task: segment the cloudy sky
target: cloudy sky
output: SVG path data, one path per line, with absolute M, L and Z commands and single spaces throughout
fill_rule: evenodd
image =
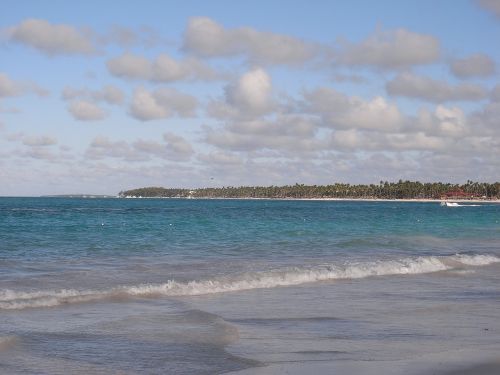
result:
M 190 187 L 241 185 L 324 184 L 335 182 L 375 183 L 402 179 L 459 182 L 469 179 L 492 182 L 500 180 L 500 0 L 338 1 L 140 1 L 88 1 L 84 2 L 3 0 L 0 15 L 0 195 L 28 195 L 78 193 L 115 194 L 121 190 L 145 186 Z

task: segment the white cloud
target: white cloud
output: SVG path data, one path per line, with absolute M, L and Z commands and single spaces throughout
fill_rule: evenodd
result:
M 361 129 L 386 132 L 396 131 L 404 124 L 404 117 L 395 104 L 388 103 L 383 97 L 376 97 L 370 100 L 365 100 L 356 96 L 350 97 L 330 88 L 320 88 L 306 93 L 304 93 L 304 108 L 306 112 L 312 115 L 316 115 L 322 118 L 323 126 L 341 129 Z
M 20 156 L 35 159 L 50 161 L 54 162 L 58 160 L 58 155 L 50 150 L 50 149 L 43 147 L 31 147 L 28 151 L 21 153 Z
M 120 26 L 114 25 L 104 38 L 102 38 L 105 43 L 115 43 L 121 46 L 126 47 L 130 47 L 138 44 L 139 37 L 137 33 L 132 29 Z
M 439 151 L 444 150 L 447 146 L 447 140 L 437 136 L 428 135 L 423 132 L 416 132 L 418 133 L 402 134 L 388 134 L 386 142 L 387 142 L 384 146 L 385 149 L 401 151 Z
M 123 48 L 130 48 L 135 46 L 150 47 L 157 46 L 165 43 L 166 42 L 154 29 L 144 26 L 136 29 L 115 25 L 106 33 L 99 38 L 99 41 L 104 44 L 116 44 Z
M 464 136 L 466 131 L 465 126 L 465 116 L 463 112 L 460 108 L 456 107 L 448 108 L 441 105 L 436 108 L 435 115 L 439 121 L 439 130 L 442 135 L 452 137 L 459 138 Z
M 109 104 L 114 104 L 118 105 L 123 103 L 124 99 L 124 95 L 122 91 L 118 88 L 114 86 L 110 85 L 106 85 L 99 91 L 92 93 L 93 98 L 96 100 L 101 101 L 101 100 L 106 102 Z
M 429 135 L 434 135 L 446 138 L 463 138 L 470 135 L 470 130 L 467 125 L 467 120 L 463 110 L 457 107 L 446 107 L 442 105 L 438 105 L 432 113 L 425 109 L 421 109 L 417 115 L 416 124 L 417 128 L 422 130 Z M 466 139 L 462 139 L 465 145 Z
M 86 156 L 93 159 L 115 158 L 130 162 L 143 162 L 151 160 L 152 157 L 156 158 L 175 161 L 186 161 L 190 159 L 193 153 L 193 149 L 187 140 L 172 133 L 166 133 L 163 137 L 163 142 L 152 140 L 139 139 L 131 143 L 123 141 L 112 141 L 103 136 L 97 137 L 91 142 L 86 152 Z
M 126 141 L 110 141 L 107 137 L 99 136 L 93 139 L 86 152 L 86 157 L 93 159 L 100 159 L 108 157 L 123 159 L 127 161 L 144 161 L 149 160 L 149 156 L 139 153 L 135 153 L 131 146 Z
M 500 102 L 500 84 L 498 84 L 492 89 L 491 93 L 491 97 L 492 101 L 496 102 Z
M 365 101 L 360 99 L 351 98 L 350 101 L 351 108 L 344 113 L 338 116 L 334 115 L 330 115 L 330 119 L 341 127 L 348 128 L 352 127 L 357 128 L 382 131 L 388 131 L 395 130 L 402 125 L 403 117 L 396 105 L 388 103 L 383 97 L 376 97 L 369 101 Z
M 333 81 L 342 83 L 344 82 L 360 84 L 368 82 L 367 78 L 361 75 L 355 74 L 350 74 L 338 73 L 332 76 Z
M 306 152 L 317 151 L 323 148 L 324 144 L 315 137 L 317 125 L 314 121 L 306 116 L 292 115 L 281 115 L 272 120 L 233 121 L 220 128 L 206 128 L 205 140 L 209 143 L 222 149 L 226 149 L 240 151 L 277 150 L 291 154 L 299 152 Z
M 154 95 L 145 89 L 140 88 L 135 90 L 130 108 L 130 112 L 134 117 L 143 121 L 158 119 L 169 117 L 170 111 L 159 104 L 156 99 Z
M 6 75 L 2 73 L 0 73 L 0 97 L 9 97 L 19 95 L 21 91 L 19 84 L 18 84 L 12 80 Z
M 446 82 L 436 80 L 426 77 L 419 76 L 409 73 L 404 73 L 398 75 L 386 84 L 386 89 L 389 95 L 410 97 L 438 103 L 449 101 L 477 101 L 485 98 L 489 95 L 484 88 L 476 84 L 465 84 L 451 85 Z
M 492 13 L 498 18 L 500 18 L 500 2 L 497 0 L 477 0 L 477 3 L 483 8 L 488 11 Z
M 130 114 L 134 117 L 142 121 L 146 121 L 167 118 L 176 115 L 182 117 L 192 117 L 196 115 L 197 100 L 193 97 L 189 95 L 181 93 L 173 88 L 163 88 L 150 92 L 143 88 L 139 88 L 135 90 L 130 107 Z
M 0 101 L 0 113 L 5 113 L 14 114 L 21 113 L 21 111 L 19 108 L 11 106 L 9 107 L 5 107 Z M 0 127 L 1 128 L 3 125 L 0 126 Z
M 22 141 L 24 145 L 38 147 L 49 146 L 57 144 L 57 139 L 53 137 L 47 136 L 25 136 Z
M 245 73 L 234 82 L 225 87 L 225 96 L 223 100 L 214 101 L 210 103 L 208 111 L 211 116 L 222 119 L 252 119 L 269 113 L 274 110 L 275 104 L 272 98 L 272 84 L 271 79 L 267 72 L 261 68 L 255 68 Z
M 244 27 L 232 29 L 227 29 L 208 17 L 195 17 L 190 19 L 184 37 L 184 49 L 200 56 L 207 57 L 222 57 L 242 55 L 248 58 L 251 62 L 263 64 L 289 64 L 302 63 L 315 56 L 315 47 L 297 38 L 269 32 L 261 32 L 249 27 Z
M 243 110 L 243 111 L 257 114 L 266 112 L 269 108 L 272 88 L 271 79 L 267 73 L 262 68 L 257 68 L 242 75 L 239 79 L 236 84 L 228 86 L 226 90 L 226 97 L 228 103 Z
M 25 82 L 17 81 L 13 80 L 3 73 L 0 73 L 0 98 L 5 97 L 11 97 L 25 94 L 29 93 L 33 93 L 39 96 L 48 96 L 48 91 L 31 82 Z
M 240 52 L 237 46 L 229 40 L 229 36 L 223 26 L 220 25 L 208 17 L 194 17 L 189 20 L 187 28 L 185 32 L 184 41 L 184 47 L 188 50 L 205 57 L 224 56 L 236 54 Z
M 126 53 L 121 56 L 107 61 L 107 65 L 108 71 L 112 74 L 119 77 L 124 77 L 134 79 L 151 79 L 151 64 L 148 59 L 141 56 L 134 55 L 129 53 Z
M 485 131 L 487 126 L 491 128 L 500 111 L 495 110 L 493 103 L 471 121 L 460 107 L 438 105 L 431 111 L 422 108 L 415 117 L 404 115 L 395 104 L 379 96 L 368 99 L 347 95 L 330 88 L 319 88 L 315 90 L 304 92 L 302 100 L 290 101 L 285 105 L 278 106 L 279 111 L 261 118 L 227 117 L 227 121 L 216 126 L 205 126 L 205 142 L 217 148 L 217 158 L 213 154 L 200 154 L 197 159 L 210 165 L 210 171 L 221 178 L 223 172 L 235 174 L 238 168 L 254 173 L 257 160 L 262 173 L 269 173 L 269 179 L 282 179 L 287 177 L 272 168 L 280 163 L 290 163 L 294 160 L 301 160 L 307 171 L 295 171 L 304 177 L 298 181 L 305 181 L 309 173 L 314 173 L 325 160 L 331 160 L 328 168 L 333 168 L 331 173 L 345 173 L 350 181 L 353 177 L 353 170 L 370 176 L 379 174 L 400 177 L 417 175 L 423 176 L 419 159 L 423 156 L 448 154 L 465 161 L 473 157 L 485 160 L 484 170 L 491 168 L 492 149 L 498 144 L 492 131 Z M 386 155 L 388 166 L 385 172 L 376 163 L 381 160 L 381 155 Z M 412 168 L 410 172 L 404 168 Z M 357 157 L 364 154 L 362 159 Z
M 372 66 L 384 69 L 395 69 L 406 68 L 414 65 L 427 64 L 432 63 L 438 60 L 440 53 L 439 41 L 434 37 L 430 35 L 414 33 L 405 29 L 397 29 L 386 31 L 378 30 L 373 34 L 359 44 L 346 43 L 340 50 L 337 59 L 338 63 L 354 66 Z
M 192 147 L 190 143 L 184 138 L 180 136 L 176 135 L 172 133 L 166 133 L 162 136 L 167 145 L 167 149 L 171 151 L 171 153 L 179 157 L 186 158 L 190 157 L 194 152 Z
M 198 60 L 190 58 L 178 61 L 165 54 L 158 56 L 152 65 L 152 80 L 160 82 L 169 82 L 183 79 L 204 80 L 216 79 L 217 75 L 211 68 L 205 65 Z
M 331 139 L 332 145 L 336 150 L 365 150 L 374 148 L 373 141 L 372 137 L 367 136 L 366 132 L 363 132 L 356 129 L 351 129 L 347 130 L 339 130 L 334 132 Z
M 456 59 L 451 61 L 450 68 L 454 75 L 460 78 L 481 77 L 487 77 L 493 75 L 495 72 L 495 64 L 493 60 L 488 56 L 483 54 L 476 54 L 460 59 Z
M 106 85 L 100 90 L 90 90 L 86 88 L 80 89 L 73 88 L 68 86 L 64 88 L 62 95 L 63 100 L 85 99 L 97 102 L 105 102 L 109 104 L 119 105 L 123 103 L 124 99 L 124 95 L 122 91 L 118 88 L 112 85 Z
M 398 133 L 370 133 L 356 129 L 342 130 L 335 131 L 332 137 L 332 146 L 336 150 L 352 152 L 359 151 L 385 151 L 389 152 L 432 151 L 441 150 L 445 148 L 447 144 L 445 140 L 437 136 L 430 136 L 421 131 L 419 132 L 406 134 Z
M 163 155 L 165 152 L 165 145 L 155 141 L 151 141 L 140 139 L 138 139 L 132 143 L 132 147 L 137 151 L 143 153 L 152 155 L 159 156 Z
M 135 152 L 160 158 L 175 161 L 185 161 L 189 160 L 194 152 L 190 143 L 184 138 L 171 133 L 165 133 L 163 136 L 164 144 L 156 141 L 149 141 L 140 139 L 132 143 L 132 147 Z
M 6 30 L 10 40 L 20 43 L 28 45 L 48 55 L 65 54 L 90 54 L 96 51 L 90 38 L 86 33 L 64 24 L 52 24 L 45 20 L 39 19 L 26 19 L 19 24 Z
M 99 106 L 94 103 L 88 101 L 82 100 L 77 100 L 70 103 L 68 107 L 69 111 L 76 120 L 85 121 L 95 121 L 104 119 L 106 116 L 106 112 L 99 107 Z
M 155 60 L 151 61 L 143 57 L 126 53 L 118 57 L 108 60 L 107 65 L 108 71 L 115 76 L 128 79 L 135 79 L 148 80 L 154 82 L 170 82 L 182 80 L 211 80 L 217 78 L 216 72 L 206 65 L 196 59 L 192 58 L 181 60 L 176 60 L 165 54 L 159 55 Z
M 469 116 L 468 121 L 474 129 L 474 132 L 478 134 L 492 136 L 500 140 L 500 128 L 499 124 L 500 112 L 500 100 L 495 102 L 487 103 L 484 107 L 474 112 Z
M 236 154 L 222 151 L 218 151 L 216 152 L 212 152 L 208 154 L 201 154 L 197 157 L 201 162 L 205 163 L 213 167 L 214 165 L 221 166 L 225 166 L 229 165 L 238 166 L 243 163 L 243 159 Z
M 119 174 L 108 178 L 119 184 L 146 181 L 203 184 L 213 175 L 217 184 L 228 182 L 239 183 L 314 182 L 342 177 L 351 181 L 385 174 L 389 179 L 413 175 L 421 179 L 437 171 L 446 173 L 439 177 L 467 172 L 460 164 L 467 165 L 469 174 L 476 167 L 469 162 L 475 158 L 481 175 L 497 176 L 500 132 L 500 84 L 488 91 L 495 82 L 484 83 L 485 87 L 457 81 L 442 81 L 409 73 L 411 66 L 438 62 L 440 57 L 439 41 L 434 37 L 402 29 L 377 32 L 358 43 L 347 43 L 334 54 L 338 70 L 305 76 L 297 70 L 294 83 L 285 87 L 274 87 L 290 72 L 278 67 L 267 68 L 271 64 L 303 64 L 317 57 L 322 47 L 289 36 L 260 31 L 250 28 L 227 28 L 208 18 L 193 18 L 187 27 L 184 39 L 184 49 L 191 57 L 163 54 L 145 57 L 135 50 L 125 53 L 114 50 L 107 58 L 107 70 L 117 84 L 116 77 L 146 81 L 140 84 L 219 79 L 221 75 L 197 57 L 233 57 L 232 67 L 239 70 L 243 66 L 249 69 L 238 77 L 232 76 L 218 99 L 210 96 L 214 86 L 201 85 L 196 95 L 208 102 L 206 122 L 201 131 L 203 145 L 190 144 L 190 139 L 169 132 L 151 139 L 137 138 L 125 141 L 100 137 L 94 139 L 80 162 L 86 163 L 84 175 L 96 183 L 95 170 L 102 178 L 115 169 Z M 120 88 L 110 85 L 101 87 L 67 87 L 62 94 L 69 111 L 76 119 L 90 121 L 104 118 L 111 105 L 127 103 L 128 114 L 142 121 L 197 115 L 199 103 L 196 98 L 165 86 L 140 87 L 126 97 Z M 50 55 L 96 52 L 91 34 L 69 26 L 74 32 L 65 35 L 70 39 L 59 40 L 51 34 L 59 25 L 45 23 L 39 40 L 20 31 L 28 28 L 23 23 L 9 30 L 10 40 L 30 45 Z M 13 158 L 33 157 L 37 166 L 43 166 L 44 161 L 63 163 L 56 151 L 64 149 L 53 136 L 23 135 L 7 146 L 8 150 L 19 148 Z M 361 97 L 348 95 L 330 88 L 314 88 L 313 83 L 322 78 L 344 83 L 338 87 L 358 88 L 360 93 L 373 92 L 386 74 L 391 79 L 386 88 L 390 95 L 418 98 L 441 105 L 419 111 L 410 102 L 399 108 L 392 99 L 384 97 L 384 92 Z M 496 72 L 492 58 L 478 54 L 451 61 L 450 68 L 459 78 L 486 77 Z M 0 98 L 6 103 L 12 99 L 3 99 L 27 93 L 37 93 L 35 86 L 0 73 Z M 113 42 L 127 47 L 145 44 L 129 29 L 121 28 L 108 35 L 108 41 L 100 40 L 99 48 Z M 450 101 L 488 99 L 478 103 L 465 103 L 463 108 L 442 104 Z M 452 156 L 450 172 L 431 163 L 450 161 L 443 155 Z M 5 142 L 15 125 L 6 122 L 2 136 Z M 297 94 L 292 88 L 304 85 L 309 91 Z M 447 73 L 444 61 L 432 67 Z M 403 110 L 417 111 L 417 116 L 404 115 Z M 228 62 L 211 60 L 214 68 Z M 78 46 L 77 38 L 87 43 L 89 48 Z M 279 88 L 290 90 L 281 97 Z M 186 168 L 168 169 L 176 165 Z M 382 69 L 397 69 L 393 73 Z

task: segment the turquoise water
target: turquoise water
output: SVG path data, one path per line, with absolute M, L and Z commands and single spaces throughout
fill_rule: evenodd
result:
M 432 236 L 443 239 L 458 239 L 467 241 L 477 239 L 498 239 L 499 206 L 495 204 L 470 207 L 442 208 L 438 204 L 414 203 L 302 201 L 210 200 L 174 200 L 158 199 L 130 200 L 116 199 L 2 198 L 0 202 L 0 230 L 2 234 L 2 259 L 22 258 L 80 258 L 85 257 L 163 255 L 183 257 L 187 256 L 216 258 L 220 256 L 281 258 L 288 257 L 334 256 L 339 253 L 354 256 L 362 250 L 373 251 L 372 244 L 383 250 L 420 255 L 422 250 L 434 253 L 435 249 L 424 242 L 420 249 L 399 247 L 398 241 L 412 241 L 419 236 Z M 467 250 L 450 248 L 451 252 Z
M 247 369 L 245 373 L 280 372 L 276 364 L 327 362 L 358 365 L 368 360 L 405 362 L 434 353 L 437 346 L 450 353 L 470 347 L 470 356 L 485 355 L 500 348 L 499 305 L 500 205 L 495 203 L 442 208 L 438 203 L 320 201 L 133 199 L 0 198 L 0 371 L 4 373 L 186 373 L 213 374 Z

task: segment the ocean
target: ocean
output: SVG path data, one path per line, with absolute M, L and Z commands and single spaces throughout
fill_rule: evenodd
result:
M 425 374 L 451 370 L 464 365 L 498 360 L 500 351 L 500 204 L 486 203 L 443 207 L 435 202 L 374 202 L 346 201 L 26 198 L 0 198 L 0 374 L 9 374 L 351 374 Z

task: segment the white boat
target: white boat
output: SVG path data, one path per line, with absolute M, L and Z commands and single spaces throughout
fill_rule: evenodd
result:
M 440 204 L 441 206 L 452 207 L 459 207 L 459 204 L 454 202 L 441 202 Z

